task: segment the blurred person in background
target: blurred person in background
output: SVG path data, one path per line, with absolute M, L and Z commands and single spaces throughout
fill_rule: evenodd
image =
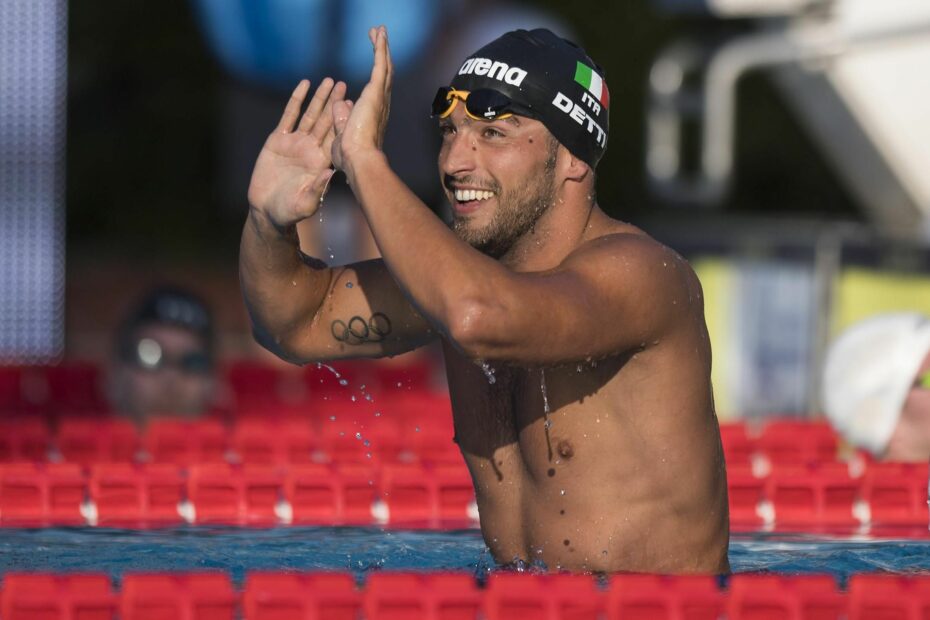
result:
M 890 461 L 927 461 L 930 457 L 930 317 L 917 313 L 892 313 L 871 317 L 848 328 L 831 345 L 827 354 L 822 387 L 822 398 L 826 416 L 839 433 L 853 446 L 867 450 L 878 458 Z
M 159 287 L 146 294 L 123 320 L 118 330 L 113 359 L 109 369 L 107 390 L 112 409 L 142 427 L 154 417 L 167 416 L 188 419 L 196 418 L 211 410 L 216 392 L 213 327 L 211 314 L 205 303 L 193 293 L 177 287 Z

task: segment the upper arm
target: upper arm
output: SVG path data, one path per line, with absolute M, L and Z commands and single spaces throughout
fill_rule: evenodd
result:
M 677 254 L 645 236 L 619 233 L 594 240 L 573 253 L 556 269 L 539 273 L 510 273 L 505 284 L 469 307 L 470 316 L 460 317 L 455 342 L 471 357 L 531 364 L 551 364 L 601 358 L 646 346 L 662 338 L 683 321 L 692 319 L 702 306 L 699 284 L 690 267 Z
M 305 362 L 357 357 L 381 357 L 397 355 L 425 345 L 435 337 L 435 332 L 407 299 L 380 258 L 329 269 L 331 273 L 328 291 L 315 315 L 307 318 L 307 322 L 294 332 L 288 344 L 288 357 L 297 362 Z

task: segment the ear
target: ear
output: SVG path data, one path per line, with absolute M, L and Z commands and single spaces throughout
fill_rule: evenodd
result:
M 559 161 L 562 174 L 565 179 L 577 182 L 580 182 L 587 178 L 591 172 L 591 168 L 587 163 L 573 155 L 568 149 L 559 144 Z

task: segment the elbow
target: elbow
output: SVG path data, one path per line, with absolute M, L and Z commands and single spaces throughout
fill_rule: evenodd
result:
M 500 321 L 503 315 L 500 308 L 480 301 L 467 301 L 458 304 L 450 314 L 448 325 L 449 337 L 458 350 L 471 359 L 487 359 L 492 357 L 501 344 L 498 337 L 501 325 Z
M 300 352 L 294 337 L 289 337 L 281 335 L 275 335 L 265 330 L 259 328 L 253 325 L 252 334 L 256 342 L 261 346 L 284 361 L 297 365 L 307 364 L 311 360 L 304 359 Z

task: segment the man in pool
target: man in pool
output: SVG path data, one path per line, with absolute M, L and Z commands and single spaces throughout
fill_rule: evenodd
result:
M 635 227 L 608 217 L 595 203 L 595 166 L 606 148 L 608 92 L 599 68 L 581 49 L 545 30 L 513 31 L 492 42 L 466 60 L 448 87 L 441 87 L 432 108 L 442 139 L 438 173 L 453 211 L 451 230 L 396 177 L 380 148 L 388 116 L 392 67 L 384 28 L 369 32 L 375 51 L 371 79 L 356 102 L 345 100 L 345 84 L 322 81 L 303 115 L 299 113 L 310 84 L 300 83 L 257 159 L 249 191 L 250 210 L 241 241 L 240 276 L 256 339 L 281 357 L 299 363 L 342 358 L 393 356 L 439 339 L 445 355 L 457 442 L 473 478 L 484 537 L 497 562 L 541 562 L 553 570 L 727 573 L 728 521 L 726 475 L 710 381 L 711 356 L 699 282 L 685 261 Z M 343 171 L 371 226 L 383 259 L 332 268 L 300 253 L 294 224 L 317 213 L 331 175 L 330 164 Z

